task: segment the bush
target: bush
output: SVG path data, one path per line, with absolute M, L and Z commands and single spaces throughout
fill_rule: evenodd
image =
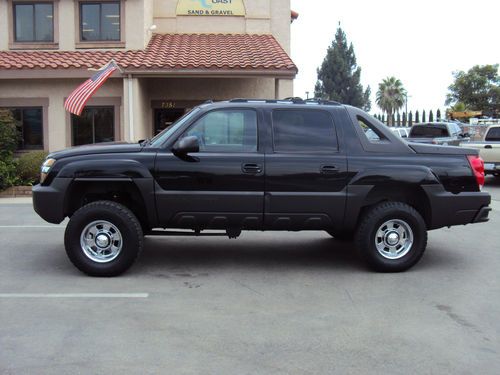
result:
M 19 181 L 16 168 L 17 164 L 13 158 L 13 153 L 17 146 L 19 134 L 17 128 L 17 123 L 13 117 L 11 112 L 7 110 L 0 110 L 0 190 L 2 190 L 18 183 Z
M 0 159 L 0 191 L 5 189 L 11 186 L 17 185 L 20 181 L 17 175 L 17 169 L 16 171 L 17 163 L 12 158 L 6 158 Z
M 25 185 L 31 185 L 39 182 L 40 174 L 40 168 L 48 153 L 44 151 L 34 151 L 23 155 L 17 160 L 17 175 L 19 179 L 20 184 Z
M 12 113 L 8 110 L 0 110 L 0 161 L 6 162 L 12 158 L 13 153 L 16 149 L 18 144 L 19 137 L 19 133 L 17 128 L 17 124 L 16 120 L 12 117 Z

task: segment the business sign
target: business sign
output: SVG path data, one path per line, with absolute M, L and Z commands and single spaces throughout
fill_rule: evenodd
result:
M 245 16 L 245 8 L 242 0 L 179 0 L 177 6 L 176 13 L 177 15 L 198 16 Z

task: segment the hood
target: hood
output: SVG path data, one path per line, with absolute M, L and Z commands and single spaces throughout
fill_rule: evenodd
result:
M 142 147 L 139 143 L 116 142 L 107 142 L 105 143 L 101 143 L 89 145 L 78 146 L 50 153 L 47 158 L 53 158 L 57 160 L 64 158 L 75 156 L 84 155 L 98 154 L 121 153 L 141 152 Z

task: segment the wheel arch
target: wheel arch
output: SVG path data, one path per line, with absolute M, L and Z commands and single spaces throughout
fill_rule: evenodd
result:
M 424 220 L 428 229 L 432 224 L 432 208 L 429 197 L 422 186 L 427 185 L 441 185 L 437 177 L 428 167 L 420 166 L 381 166 L 379 167 L 362 171 L 355 176 L 348 187 L 348 195 L 345 219 L 345 225 L 347 229 L 354 230 L 357 226 L 361 217 L 372 207 L 377 204 L 386 201 L 398 201 L 408 204 L 417 210 Z
M 64 202 L 64 216 L 71 217 L 77 210 L 85 205 L 93 202 L 105 200 L 119 203 L 130 209 L 138 219 L 144 230 L 152 228 L 156 225 L 157 219 L 154 198 L 154 194 L 148 194 L 147 191 L 154 191 L 154 184 L 152 179 L 132 179 L 128 178 L 118 179 L 96 178 L 78 178 L 73 180 L 66 192 Z

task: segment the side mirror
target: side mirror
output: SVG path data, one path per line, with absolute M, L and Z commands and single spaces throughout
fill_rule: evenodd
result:
M 199 142 L 198 137 L 194 136 L 189 136 L 183 138 L 176 142 L 176 144 L 174 145 L 172 150 L 174 154 L 185 155 L 189 154 L 190 153 L 195 153 L 199 152 Z

